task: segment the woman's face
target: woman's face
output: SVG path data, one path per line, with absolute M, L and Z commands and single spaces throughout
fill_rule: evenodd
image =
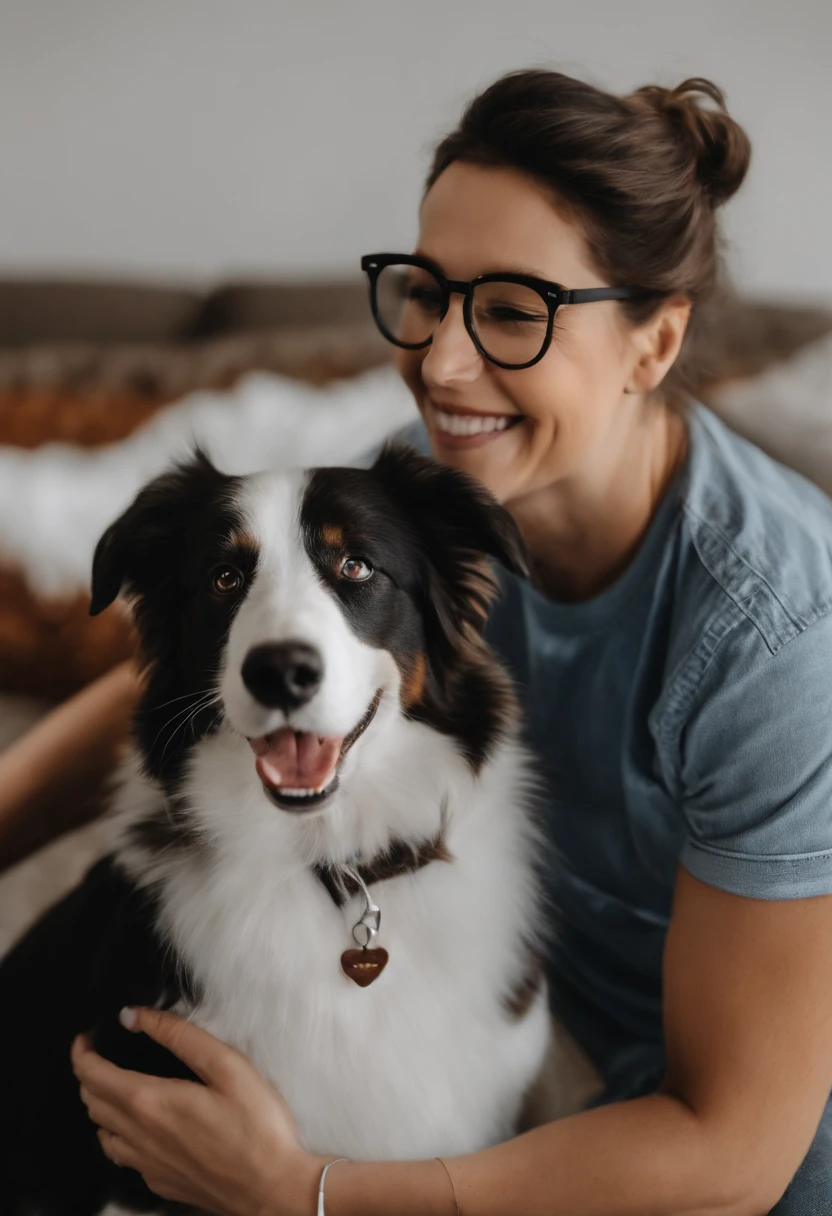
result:
M 628 417 L 630 426 L 637 398 L 623 395 L 637 360 L 637 331 L 627 325 L 615 301 L 566 306 L 557 310 L 551 346 L 537 365 L 521 370 L 504 370 L 481 357 L 464 326 L 461 296 L 456 294 L 429 347 L 415 351 L 397 350 L 397 367 L 413 394 L 428 428 L 433 453 L 440 461 L 477 477 L 505 504 L 590 469 L 597 461 L 602 468 L 605 452 Z M 432 259 L 449 279 L 470 280 L 482 274 L 501 271 L 528 273 L 572 289 L 608 286 L 594 266 L 579 228 L 562 216 L 533 180 L 514 170 L 479 167 L 457 162 L 443 172 L 427 195 L 421 211 L 418 253 Z M 506 428 L 462 436 L 450 432 L 460 427 L 448 415 L 507 420 Z

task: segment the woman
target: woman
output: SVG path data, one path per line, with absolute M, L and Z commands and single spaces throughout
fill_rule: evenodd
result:
M 735 437 L 699 406 L 684 408 L 680 364 L 688 323 L 713 286 L 716 270 L 715 210 L 739 188 L 748 167 L 749 145 L 713 84 L 697 80 L 620 99 L 553 72 L 521 72 L 499 81 L 471 104 L 457 130 L 439 145 L 427 185 L 416 258 L 367 258 L 379 324 L 396 346 L 399 370 L 414 393 L 435 457 L 484 481 L 514 513 L 533 556 L 533 584 L 511 583 L 490 627 L 527 697 L 531 737 L 552 777 L 548 824 L 562 858 L 560 936 L 549 968 L 558 1015 L 589 1052 L 605 1080 L 604 1098 L 594 1108 L 469 1157 L 438 1162 L 336 1164 L 326 1177 L 326 1213 L 597 1216 L 802 1215 L 832 1211 L 832 966 L 832 732 L 832 508 L 820 493 Z M 82 1093 L 108 1156 L 140 1171 L 158 1193 L 225 1214 L 311 1215 L 326 1158 L 301 1151 L 286 1107 L 242 1056 L 170 1014 L 126 1010 L 125 1019 L 178 1053 L 207 1083 L 203 1087 L 122 1073 L 78 1041 L 72 1053 Z M 123 705 L 123 673 L 99 699 Z M 556 284 L 596 294 L 566 298 Z

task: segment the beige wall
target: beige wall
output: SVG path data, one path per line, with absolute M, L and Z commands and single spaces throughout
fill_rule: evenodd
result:
M 687 74 L 709 74 L 726 88 L 734 111 L 754 138 L 756 155 L 751 181 L 726 214 L 733 262 L 742 284 L 751 292 L 832 298 L 832 243 L 829 233 L 832 180 L 832 5 L 829 0 L 413 0 L 137 0 L 0 0 L 0 272 L 50 270 L 209 278 L 230 273 L 322 272 L 354 269 L 359 252 L 412 242 L 419 185 L 432 140 L 453 122 L 463 99 L 499 72 L 525 64 L 551 64 L 618 89 L 653 81 L 673 84 Z

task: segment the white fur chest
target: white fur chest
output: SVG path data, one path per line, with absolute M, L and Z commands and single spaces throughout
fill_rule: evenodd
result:
M 379 944 L 390 953 L 387 967 L 371 987 L 360 989 L 341 972 L 340 959 L 364 904 L 358 895 L 338 909 L 309 863 L 311 854 L 334 832 L 358 847 L 347 802 L 338 821 L 310 829 L 269 808 L 235 761 L 233 749 L 220 736 L 201 747 L 189 783 L 189 797 L 201 802 L 209 825 L 212 805 L 234 805 L 245 830 L 217 835 L 209 853 L 186 855 L 165 869 L 161 927 L 188 965 L 203 994 L 197 1007 L 186 1012 L 196 1023 L 244 1052 L 285 1097 L 308 1149 L 357 1157 L 416 1157 L 462 1153 L 510 1136 L 524 1092 L 538 1074 L 548 1041 L 548 1008 L 543 989 L 523 1018 L 513 1019 L 503 1005 L 508 990 L 522 976 L 539 909 L 531 873 L 532 834 L 522 800 L 528 783 L 522 751 L 505 744 L 475 783 L 455 764 L 438 768 L 452 797 L 446 844 L 453 857 L 371 886 L 382 912 Z M 395 788 L 405 792 L 409 819 L 421 812 L 425 827 L 439 818 L 440 790 L 419 744 L 436 751 L 436 734 L 415 726 L 405 740 Z M 388 763 L 375 774 L 369 761 L 355 787 L 365 835 L 377 818 L 397 818 Z

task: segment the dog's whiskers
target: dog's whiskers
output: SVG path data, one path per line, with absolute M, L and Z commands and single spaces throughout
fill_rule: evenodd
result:
M 199 692 L 188 692 L 172 698 L 167 701 L 159 703 L 154 703 L 154 709 L 158 710 L 176 702 L 192 698 L 203 694 Z M 216 679 L 218 674 L 215 667 L 211 666 L 202 670 L 199 674 Z M 210 691 L 216 691 L 212 689 Z
M 151 751 L 154 749 L 161 735 L 166 728 L 179 717 L 188 713 L 192 706 L 188 705 L 183 710 L 179 711 L 170 717 L 161 727 L 154 738 L 150 746 Z M 200 699 L 211 694 L 201 693 L 192 693 L 186 695 L 191 699 L 195 698 Z
M 176 702 L 188 699 L 191 699 L 196 696 L 205 695 L 203 694 L 190 692 L 173 698 L 167 701 L 158 704 L 154 704 L 154 709 L 160 709 Z
M 203 708 L 220 700 L 219 690 L 211 689 L 207 693 L 191 694 L 198 698 L 196 705 L 189 705 L 172 716 L 160 729 L 154 739 L 150 749 L 155 749 L 156 744 L 164 731 L 179 718 L 184 718 L 184 721 L 177 726 L 171 731 L 164 748 L 160 760 L 163 759 L 168 747 L 178 731 L 184 726 Z
M 174 728 L 171 732 L 163 749 L 159 762 L 161 763 L 171 742 L 179 730 L 186 728 L 199 712 L 221 701 L 219 690 L 211 690 L 204 694 L 199 694 L 200 699 L 194 707 L 186 706 L 184 710 L 180 711 L 169 720 L 157 735 L 153 745 L 168 724 L 184 714 L 189 714 L 182 723 Z M 164 796 L 163 801 L 166 816 L 171 827 L 176 831 L 177 825 L 171 812 L 168 798 Z M 188 694 L 192 696 L 198 694 Z

